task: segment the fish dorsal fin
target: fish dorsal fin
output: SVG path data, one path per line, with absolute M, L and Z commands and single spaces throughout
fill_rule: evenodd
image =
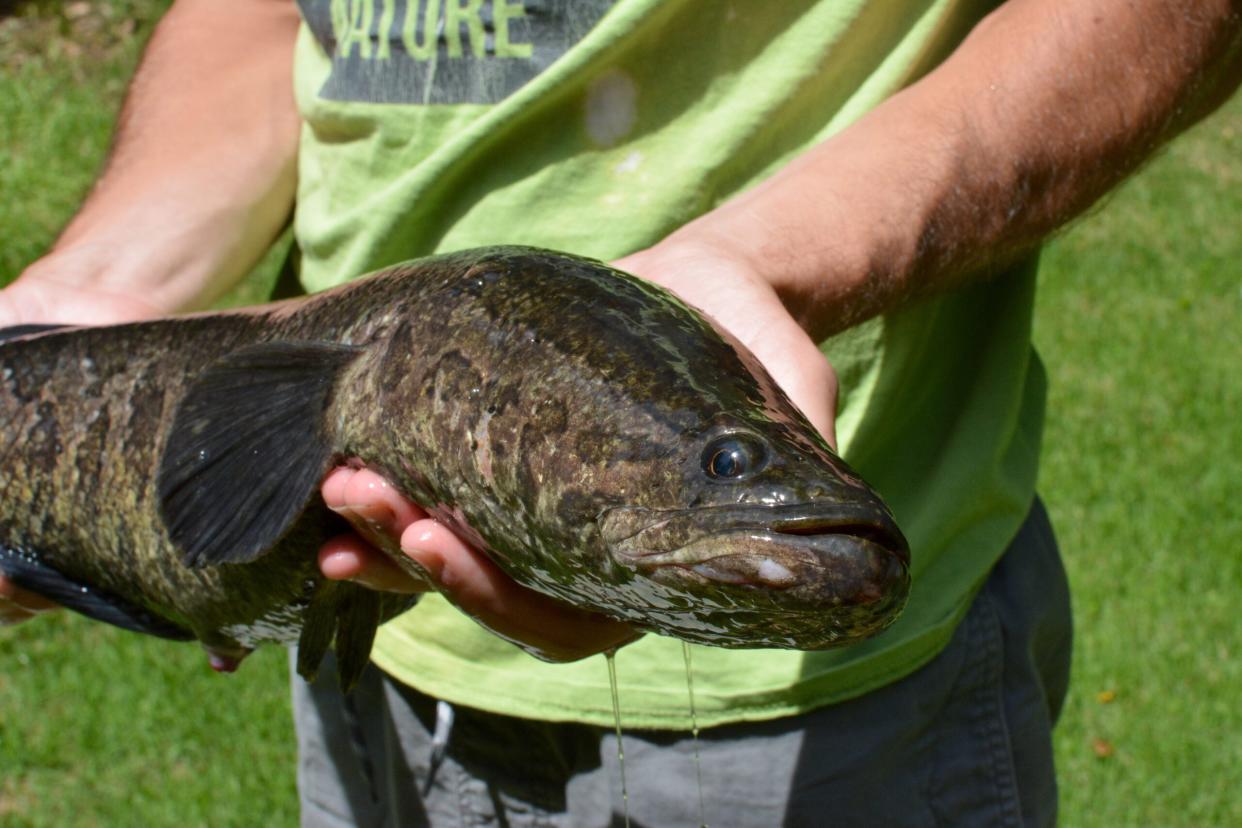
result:
M 207 366 L 192 382 L 176 412 L 160 464 L 158 490 L 160 512 L 168 533 L 189 567 L 253 561 L 270 548 L 287 532 L 313 495 L 336 449 L 326 415 L 341 372 L 360 354 L 360 348 L 328 343 L 304 342 L 276 342 L 242 347 Z

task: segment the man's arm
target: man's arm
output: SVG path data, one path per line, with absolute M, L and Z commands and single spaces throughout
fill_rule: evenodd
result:
M 299 122 L 292 94 L 292 51 L 298 24 L 297 10 L 291 0 L 179 0 L 157 27 L 130 88 L 104 171 L 83 205 L 47 255 L 31 265 L 0 296 L 0 325 L 22 322 L 113 322 L 205 306 L 251 268 L 288 220 L 293 200 Z
M 1219 0 L 1010 0 L 983 22 L 945 63 L 850 127 L 803 155 L 767 181 L 696 220 L 656 245 L 620 260 L 616 265 L 666 286 L 711 315 L 752 349 L 813 423 L 831 437 L 835 380 L 815 345 L 816 340 L 914 299 L 985 276 L 1085 210 L 1170 138 L 1215 108 L 1235 89 L 1242 73 L 1240 3 Z M 359 547 L 343 551 L 332 564 L 338 574 L 384 578 L 383 565 Z M 593 635 L 560 640 L 561 658 L 581 657 L 601 648 Z M 398 520 L 389 535 L 416 559 L 434 559 Z M 492 614 L 504 615 L 505 596 L 484 592 Z M 355 509 L 368 509 L 369 499 L 361 495 L 350 501 Z
M 1211 111 L 1234 91 L 1242 74 L 1242 4 L 1233 0 L 1010 0 L 982 22 L 943 64 L 844 131 L 805 154 L 764 183 L 711 212 L 625 264 L 686 294 L 702 273 L 679 277 L 669 264 L 706 253 L 770 287 L 803 328 L 816 340 L 920 296 L 952 288 L 996 269 L 1086 209 L 1147 159 L 1160 145 Z
M 287 220 L 293 201 L 299 120 L 292 94 L 292 52 L 299 19 L 293 0 L 178 0 L 157 28 L 131 85 L 105 170 L 83 206 L 49 252 L 0 293 L 0 327 L 27 322 L 104 324 L 153 316 L 206 305 L 252 267 Z M 558 635 L 543 632 L 572 630 L 598 649 L 625 641 L 635 634 L 622 624 L 567 607 L 521 587 L 414 506 L 405 504 L 383 524 L 419 522 L 407 534 L 428 552 L 424 563 L 442 589 L 501 633 L 551 657 L 565 657 Z M 0 624 L 21 622 L 53 605 L 0 577 Z M 380 556 L 363 581 L 382 588 L 427 589 L 427 585 L 413 582 Z M 337 564 L 363 543 L 357 535 L 333 539 L 320 554 L 328 573 L 347 577 L 353 573 Z M 382 501 L 356 509 L 331 501 L 366 534 L 386 507 Z M 358 489 L 367 476 L 351 485 L 324 488 L 330 499 Z M 351 470 L 338 470 L 331 480 L 350 480 Z
M 42 322 L 105 324 L 148 317 L 206 304 L 252 267 L 284 225 L 292 206 L 299 123 L 292 95 L 292 51 L 299 18 L 290 0 L 179 0 L 157 27 L 128 93 L 106 168 L 87 199 L 49 253 L 31 265 L 0 296 L 0 326 Z M 0 575 L 0 624 L 20 622 L 53 605 L 18 588 Z

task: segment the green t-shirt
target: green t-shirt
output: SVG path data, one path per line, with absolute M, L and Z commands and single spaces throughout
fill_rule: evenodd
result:
M 796 154 L 840 129 L 938 63 L 993 4 L 966 0 L 616 0 L 494 0 L 440 3 L 399 0 L 300 0 L 306 22 L 296 52 L 296 92 L 304 121 L 296 226 L 305 286 L 314 291 L 397 261 L 441 251 L 504 243 L 538 245 L 608 260 L 644 247 L 778 169 Z M 993 280 L 873 320 L 822 344 L 841 378 L 839 437 L 843 455 L 884 495 L 913 546 L 913 588 L 908 607 L 893 628 L 860 646 L 829 652 L 692 648 L 699 725 L 782 716 L 857 695 L 905 676 L 941 651 L 987 573 L 1018 529 L 1033 499 L 1044 398 L 1043 372 L 1029 345 L 1035 269 L 1030 261 Z M 411 685 L 452 702 L 518 716 L 612 724 L 608 671 L 601 656 L 566 665 L 545 665 L 492 635 L 434 595 L 382 630 L 372 657 L 383 669 Z M 616 656 L 624 722 L 631 727 L 686 727 L 689 721 L 682 643 L 651 634 Z

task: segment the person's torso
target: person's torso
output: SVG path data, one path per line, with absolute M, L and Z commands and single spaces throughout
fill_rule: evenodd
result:
M 296 89 L 304 126 L 296 225 L 305 286 L 317 290 L 410 257 L 478 246 L 516 242 L 609 260 L 644 247 L 766 177 L 795 155 L 836 132 L 937 64 L 993 4 L 915 0 L 776 0 L 762 3 L 691 0 L 447 0 L 299 0 L 305 19 L 296 55 Z M 693 648 L 699 724 L 782 715 L 852 696 L 901 677 L 932 657 L 947 641 L 976 589 L 1023 519 L 1033 496 L 1044 379 L 1028 343 L 1035 267 L 1028 261 L 997 279 L 875 319 L 822 344 L 841 379 L 839 439 L 844 457 L 885 496 L 912 543 L 914 586 L 909 605 L 894 628 L 848 650 L 811 653 Z M 434 597 L 383 629 L 373 656 L 381 667 L 425 692 L 472 706 L 525 717 L 612 722 L 611 695 L 602 658 L 566 665 L 545 665 L 488 633 Z M 651 635 L 616 656 L 627 722 L 632 726 L 682 725 L 688 712 L 681 642 Z

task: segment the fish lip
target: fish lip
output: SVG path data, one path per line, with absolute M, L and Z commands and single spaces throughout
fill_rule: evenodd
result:
M 871 638 L 892 624 L 908 601 L 911 585 L 910 569 L 898 555 L 865 539 L 838 533 L 800 535 L 739 529 L 703 536 L 677 549 L 624 561 L 642 576 L 691 598 L 696 612 L 715 618 L 721 629 L 697 640 L 692 627 L 678 629 L 679 636 L 728 647 L 780 647 L 808 650 L 830 649 Z M 719 544 L 743 547 L 711 554 Z
M 877 546 L 897 557 L 906 568 L 910 566 L 911 560 L 908 542 L 887 509 L 874 509 L 862 520 L 855 514 L 851 515 L 804 508 L 799 511 L 800 505 L 787 514 L 782 514 L 767 526 L 771 531 L 781 534 L 811 537 L 819 535 L 840 535 L 853 537 L 861 541 Z
M 812 538 L 819 535 L 848 536 L 882 549 L 895 556 L 907 570 L 912 563 L 908 542 L 887 508 L 878 500 L 870 503 L 846 505 L 834 502 L 809 502 L 776 505 L 762 504 L 732 504 L 662 510 L 623 506 L 610 509 L 601 514 L 599 524 L 605 543 L 618 550 L 633 549 L 644 534 L 658 528 L 676 528 L 690 535 L 716 534 L 736 530 L 764 531 Z M 658 552 L 642 553 L 637 551 L 621 553 L 628 559 L 635 560 Z
M 621 505 L 600 513 L 599 533 L 614 564 L 681 600 L 662 613 L 660 629 L 687 640 L 727 647 L 777 647 L 811 651 L 845 646 L 878 634 L 896 620 L 910 595 L 909 545 L 879 499 L 846 504 L 832 501 L 786 504 L 730 504 L 663 510 Z
M 892 551 L 864 538 L 842 532 L 791 536 L 782 533 L 736 529 L 704 535 L 672 550 L 631 551 L 623 549 L 617 554 L 634 568 L 648 573 L 675 572 L 721 585 L 800 594 L 802 598 L 791 598 L 794 608 L 806 601 L 796 613 L 811 608 L 824 608 L 826 599 L 852 606 L 879 605 L 896 596 L 903 600 L 909 588 L 909 565 Z M 729 539 L 746 549 L 710 553 L 711 548 Z

